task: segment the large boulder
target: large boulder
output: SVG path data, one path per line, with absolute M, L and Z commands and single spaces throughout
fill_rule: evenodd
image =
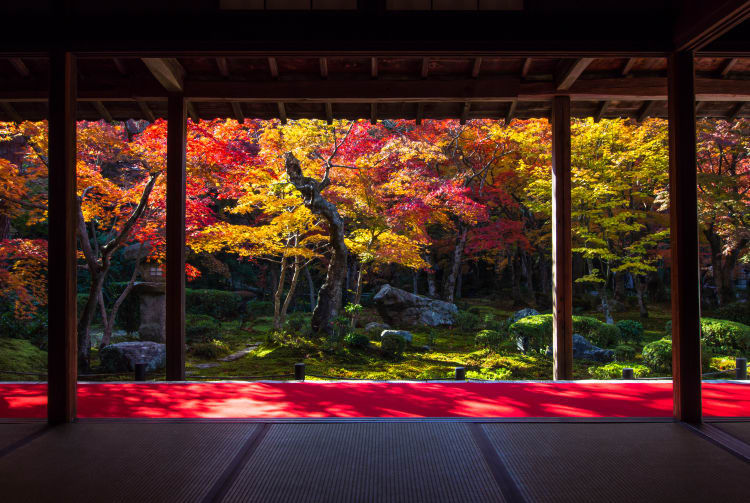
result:
M 573 334 L 573 358 L 606 363 L 614 361 L 614 351 L 600 348 L 594 345 L 582 336 L 578 334 Z M 548 356 L 552 356 L 552 348 L 550 347 L 547 351 Z
M 165 367 L 165 358 L 166 352 L 165 345 L 150 341 L 134 341 L 108 345 L 100 350 L 100 357 L 101 363 L 107 372 L 128 372 L 133 371 L 136 363 L 146 363 L 146 372 L 153 372 Z
M 454 324 L 458 309 L 455 304 L 410 293 L 404 290 L 385 284 L 373 298 L 377 310 L 381 317 L 389 324 L 393 326 L 427 326 L 434 327 Z
M 407 331 L 401 330 L 383 330 L 380 336 L 381 340 L 390 335 L 395 335 L 399 336 L 403 338 L 406 343 L 411 343 L 413 339 L 413 334 Z
M 539 312 L 532 308 L 525 308 L 515 312 L 509 319 L 509 321 L 511 324 L 516 322 L 524 318 L 531 316 L 539 315 Z

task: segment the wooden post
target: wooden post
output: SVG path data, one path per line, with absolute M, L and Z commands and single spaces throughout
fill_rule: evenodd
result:
M 671 272 L 672 322 L 673 340 L 673 371 L 674 415 L 675 419 L 692 423 L 702 422 L 701 384 L 699 257 L 697 202 L 697 183 L 694 66 L 694 54 L 690 51 L 672 53 L 668 59 L 668 99 L 670 182 L 670 232 L 672 267 Z
M 186 156 L 186 134 L 187 104 L 182 95 L 171 94 L 168 99 L 167 177 L 166 255 L 166 380 L 171 381 L 185 380 L 185 334 L 184 330 L 185 308 L 185 228 L 186 174 L 185 170 Z
M 48 423 L 53 424 L 72 422 L 76 416 L 77 357 L 76 302 L 76 99 L 76 58 L 69 52 L 55 51 L 50 54 L 49 123 L 49 175 L 48 183 L 49 189 L 48 296 Z
M 555 380 L 571 380 L 573 376 L 572 320 L 572 265 L 571 242 L 571 152 L 570 129 L 570 96 L 554 96 L 552 106 L 552 239 L 553 281 L 553 376 Z

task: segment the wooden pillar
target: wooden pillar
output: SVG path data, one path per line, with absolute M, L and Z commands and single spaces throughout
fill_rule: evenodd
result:
M 552 105 L 552 229 L 553 293 L 553 374 L 554 380 L 571 380 L 573 376 L 572 320 L 572 265 L 571 242 L 571 151 L 570 128 L 570 96 L 555 96 Z
M 185 380 L 185 334 L 184 330 L 185 308 L 185 228 L 186 174 L 185 170 L 186 154 L 186 130 L 187 104 L 182 95 L 169 95 L 168 105 L 167 174 L 166 257 L 166 379 L 170 381 Z
M 48 423 L 55 424 L 74 421 L 76 414 L 77 353 L 76 260 L 76 57 L 69 52 L 55 51 L 50 54 L 49 126 L 48 157 L 49 161 L 48 198 L 49 209 L 48 276 Z
M 694 59 L 693 52 L 673 52 L 668 59 L 669 152 L 670 168 L 670 232 L 672 267 L 671 275 L 674 417 L 678 420 L 694 423 L 702 422 L 701 385 L 700 307 L 698 237 L 696 139 L 694 73 Z

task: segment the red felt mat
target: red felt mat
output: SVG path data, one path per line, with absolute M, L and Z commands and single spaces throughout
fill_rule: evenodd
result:
M 638 417 L 670 417 L 672 413 L 672 382 L 603 382 L 413 383 L 378 382 L 225 383 L 143 383 L 125 382 L 121 383 L 87 383 L 78 385 L 78 416 L 82 418 L 288 418 L 311 417 Z M 0 418 L 46 418 L 46 384 L 0 383 Z M 714 417 L 750 417 L 750 383 L 703 383 L 704 415 Z

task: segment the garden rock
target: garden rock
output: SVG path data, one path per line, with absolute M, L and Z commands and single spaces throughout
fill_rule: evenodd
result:
M 382 339 L 388 335 L 397 335 L 403 337 L 404 341 L 410 344 L 413 340 L 413 336 L 411 332 L 400 330 L 383 330 L 380 335 L 381 339 Z
M 384 330 L 388 330 L 391 329 L 391 326 L 385 323 L 371 322 L 365 325 L 364 330 L 368 333 L 378 333 L 378 334 Z
M 133 371 L 135 363 L 146 363 L 146 372 L 153 372 L 162 368 L 165 366 L 165 358 L 166 352 L 165 345 L 150 341 L 134 341 L 108 345 L 100 350 L 100 355 L 101 363 L 107 372 L 128 372 Z
M 539 312 L 532 308 L 526 308 L 515 312 L 509 319 L 510 323 L 514 323 L 524 318 L 531 316 L 539 315 Z
M 387 284 L 385 284 L 373 298 L 377 311 L 386 322 L 393 326 L 427 326 L 434 327 L 454 324 L 458 309 L 455 304 L 414 294 Z
M 614 361 L 614 351 L 600 348 L 594 345 L 582 336 L 578 334 L 573 334 L 573 358 L 606 363 Z M 552 356 L 552 349 L 550 346 L 547 351 L 548 356 Z

